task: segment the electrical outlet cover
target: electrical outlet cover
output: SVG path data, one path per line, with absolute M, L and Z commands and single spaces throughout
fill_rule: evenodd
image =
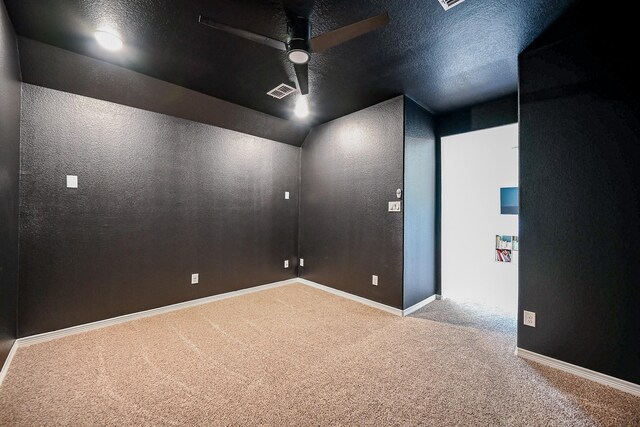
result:
M 304 265 L 304 259 L 302 258 L 301 259 L 300 257 L 299 264 L 302 268 Z
M 536 316 L 535 312 L 525 311 L 524 312 L 523 321 L 524 325 L 536 328 Z
M 199 282 L 199 274 L 192 274 L 191 277 L 191 284 L 198 284 Z
M 284 263 L 284 268 L 289 268 L 289 260 L 285 260 Z
M 377 286 L 378 286 L 378 277 L 377 275 L 373 275 L 372 278 L 372 285 Z

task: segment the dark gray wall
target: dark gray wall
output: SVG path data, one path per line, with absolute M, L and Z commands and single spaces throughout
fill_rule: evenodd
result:
M 20 71 L 16 38 L 11 23 L 8 18 L 4 4 L 0 0 L 0 368 L 3 364 L 16 337 L 16 304 L 18 280 L 18 212 L 18 186 L 20 155 L 20 110 L 21 94 Z
M 27 83 L 117 103 L 215 126 L 294 145 L 300 146 L 308 132 L 308 125 L 275 117 L 163 81 L 105 62 L 22 37 L 19 41 L 23 80 Z M 265 91 L 256 95 L 269 98 Z
M 436 142 L 434 117 L 427 111 L 409 98 L 405 97 L 404 114 L 404 139 L 405 143 L 404 154 L 404 301 L 404 309 L 417 303 L 436 294 Z
M 640 384 L 640 173 L 640 92 L 632 52 L 636 51 L 633 17 L 627 19 L 616 10 L 608 17 L 607 9 L 594 5 L 594 9 L 577 8 L 553 29 L 551 35 L 520 56 L 520 231 L 521 241 L 520 254 L 518 347 L 539 353 L 632 382 Z M 537 312 L 537 327 L 532 328 L 522 325 L 522 309 Z M 594 25 L 592 16 L 598 16 L 598 24 Z
M 19 300 L 19 336 L 25 336 L 294 277 L 295 269 L 283 269 L 284 258 L 293 260 L 297 253 L 299 163 L 300 148 L 210 126 L 94 99 L 25 84 L 23 88 L 21 199 L 20 291 Z M 65 183 L 66 174 L 79 175 L 79 189 L 67 189 Z M 200 273 L 200 285 L 190 285 L 190 273 Z M 291 191 L 291 200 L 284 200 L 284 191 Z
M 305 259 L 305 267 L 301 269 L 301 276 L 316 282 L 398 308 L 403 308 L 403 214 L 388 212 L 388 201 L 396 200 L 396 190 L 403 187 L 403 97 L 401 96 L 314 128 L 304 142 L 302 150 L 301 203 L 300 213 L 301 229 L 300 256 Z M 371 279 L 374 274 L 379 276 L 379 286 L 372 286 Z
M 513 94 L 447 114 L 438 116 L 438 134 L 440 137 L 475 131 L 500 126 L 516 123 L 518 122 L 518 93 Z

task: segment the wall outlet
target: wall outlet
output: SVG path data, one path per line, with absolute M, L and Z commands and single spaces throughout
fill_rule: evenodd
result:
M 523 320 L 524 325 L 536 328 L 536 313 L 534 312 L 526 311 L 525 309 L 524 313 Z
M 299 260 L 299 266 L 304 267 L 304 260 L 305 259 L 301 258 Z
M 288 200 L 290 199 L 290 194 L 287 190 L 287 192 L 285 192 L 285 199 Z
M 377 286 L 378 286 L 378 277 L 377 275 L 373 275 L 372 278 L 372 285 Z
M 67 188 L 78 188 L 78 177 L 74 175 L 66 175 L 66 184 Z
M 285 270 L 287 268 L 289 268 L 289 260 L 285 260 L 284 262 L 284 266 Z
M 191 284 L 198 284 L 199 282 L 199 274 L 192 274 L 191 277 Z

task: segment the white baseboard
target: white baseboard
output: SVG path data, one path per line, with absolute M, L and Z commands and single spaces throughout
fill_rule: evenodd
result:
M 640 385 L 636 384 L 617 378 L 591 370 L 575 365 L 559 360 L 520 348 L 516 348 L 515 354 L 520 357 L 584 378 L 616 389 L 636 396 L 640 396 Z
M 18 346 L 17 340 L 16 342 L 14 342 L 6 359 L 1 369 L 0 370 L 0 386 L 1 386 L 3 382 L 8 370 L 10 365 L 17 350 Z
M 14 344 L 0 374 L 0 386 L 18 347 L 23 347 L 85 332 L 110 326 L 134 320 L 166 313 L 239 296 L 290 284 L 299 283 L 325 291 L 399 316 L 403 316 L 403 311 L 383 304 L 341 291 L 301 278 L 294 278 L 286 280 L 203 298 L 125 315 L 76 326 L 17 339 Z
M 408 308 L 404 310 L 403 311 L 403 316 L 407 316 L 422 308 L 432 302 L 438 299 L 439 295 L 432 295 L 432 296 L 424 300 L 419 302 Z
M 399 316 L 409 315 L 433 301 L 442 297 L 435 295 L 420 302 L 403 311 L 399 309 L 342 291 L 302 278 L 294 278 L 282 281 L 212 296 L 112 318 L 18 339 L 14 343 L 6 360 L 0 372 L 0 385 L 1 385 L 18 348 L 113 325 L 209 303 L 295 283 L 299 283 Z M 609 386 L 636 396 L 640 396 L 640 385 L 616 378 L 575 365 L 519 348 L 516 348 L 515 354 L 520 357 L 557 369 Z
M 23 347 L 85 332 L 110 326 L 134 320 L 166 313 L 239 296 L 268 289 L 299 282 L 298 277 L 286 280 L 230 292 L 175 304 L 107 319 L 54 331 L 16 339 L 6 360 L 0 372 L 0 386 L 1 386 L 15 353 L 19 347 Z
M 396 308 L 377 302 L 355 295 L 339 290 L 302 278 L 298 278 L 296 281 L 305 285 L 316 288 L 335 295 L 378 309 L 385 311 L 398 316 L 403 316 L 403 310 Z
M 15 353 L 19 347 L 23 347 L 81 333 L 118 324 L 134 320 L 166 313 L 243 295 L 290 284 L 299 283 L 378 309 L 399 316 L 405 316 L 415 311 L 436 299 L 435 295 L 405 310 L 399 309 L 361 297 L 301 278 L 293 278 L 287 280 L 258 286 L 171 305 L 134 313 L 58 330 L 17 339 L 12 347 L 11 351 L 0 372 L 0 386 L 4 378 Z
M 54 331 L 26 337 L 15 340 L 18 345 L 22 347 L 44 342 L 63 337 L 118 324 L 134 320 L 166 313 L 230 298 L 277 287 L 298 282 L 297 278 L 283 281 L 262 285 L 203 298 L 184 302 L 116 317 Z

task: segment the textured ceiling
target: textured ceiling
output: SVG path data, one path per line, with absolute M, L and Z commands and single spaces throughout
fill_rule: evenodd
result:
M 392 20 L 387 27 L 312 57 L 310 65 L 310 100 L 312 115 L 308 120 L 312 124 L 328 121 L 399 94 L 405 93 L 435 113 L 445 113 L 514 92 L 517 86 L 517 55 L 575 0 L 468 0 L 446 12 L 435 0 L 399 0 L 387 1 L 365 0 L 287 0 L 287 7 L 310 17 L 313 36 L 388 10 Z M 283 82 L 295 82 L 293 70 L 284 53 L 205 27 L 197 22 L 200 13 L 221 22 L 283 40 L 286 36 L 286 18 L 281 1 L 217 0 L 64 0 L 5 0 L 16 31 L 22 36 L 126 67 L 132 70 L 282 118 L 293 118 L 293 97 L 277 100 L 266 95 L 267 91 Z M 99 49 L 92 36 L 93 31 L 103 26 L 113 27 L 122 35 L 126 46 L 124 50 L 114 53 Z

